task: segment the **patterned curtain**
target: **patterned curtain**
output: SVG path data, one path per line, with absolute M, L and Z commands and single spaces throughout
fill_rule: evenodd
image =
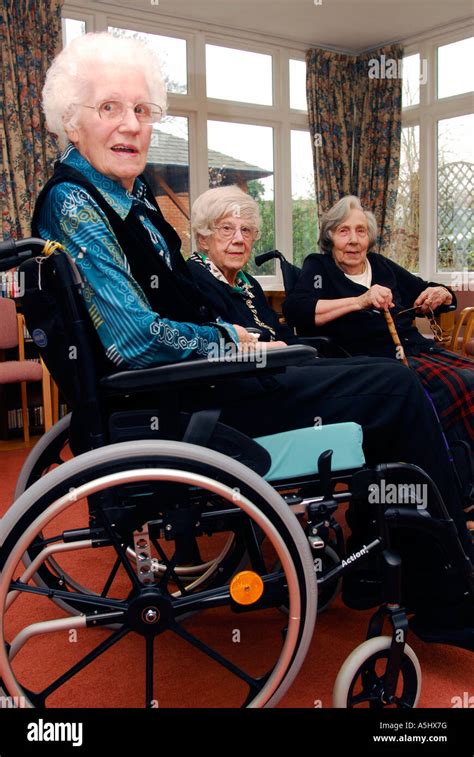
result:
M 355 99 L 354 76 L 356 57 L 313 48 L 306 53 L 307 73 L 307 95 L 310 132 L 312 139 L 317 204 L 319 217 L 326 211 L 342 196 L 351 193 L 352 161 Z
M 47 69 L 61 45 L 61 8 L 64 0 L 0 0 L 0 136 L 2 155 L 0 174 L 0 194 L 3 238 L 20 238 L 29 235 L 32 210 L 37 195 L 52 171 L 52 166 L 58 150 L 53 139 L 46 129 L 40 99 Z
M 371 209 L 377 218 L 379 233 L 377 248 L 379 252 L 388 251 L 397 195 L 400 159 L 402 79 L 400 75 L 403 57 L 403 48 L 399 45 L 393 45 L 360 56 L 357 61 L 359 88 L 356 109 L 356 159 L 354 163 L 353 178 L 354 194 L 360 197 L 362 206 Z
M 309 123 L 313 146 L 316 192 L 319 216 L 326 211 L 342 196 L 354 194 L 360 197 L 362 205 L 375 213 L 380 231 L 378 250 L 386 249 L 389 244 L 398 184 L 401 125 L 401 101 L 402 81 L 399 61 L 403 58 L 403 48 L 399 45 L 393 45 L 358 56 L 351 56 L 318 49 L 309 50 L 306 55 L 307 67 L 307 92 Z

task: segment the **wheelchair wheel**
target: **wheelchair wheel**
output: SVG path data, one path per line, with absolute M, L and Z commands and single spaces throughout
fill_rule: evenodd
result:
M 14 495 L 15 500 L 34 483 L 47 473 L 65 462 L 69 458 L 68 447 L 71 413 L 61 419 L 45 434 L 41 438 L 30 452 L 19 474 Z M 211 561 L 183 566 L 176 566 L 175 570 L 185 584 L 195 586 L 208 581 L 210 576 L 219 571 L 220 575 L 227 574 L 238 562 L 232 536 L 222 547 L 221 552 Z M 67 586 L 78 591 L 88 591 L 77 578 L 67 572 L 58 555 L 48 557 L 42 564 L 34 575 L 34 582 L 41 587 L 58 588 L 58 579 L 61 587 Z M 59 606 L 71 613 L 79 612 L 61 600 L 56 600 Z M 31 547 L 22 558 L 26 567 L 32 563 Z M 166 566 L 158 561 L 156 565 L 158 571 L 165 572 Z M 137 558 L 133 550 L 130 546 L 127 551 L 131 559 Z
M 292 683 L 304 659 L 311 640 L 316 614 L 316 585 L 309 546 L 296 519 L 280 496 L 253 471 L 218 453 L 179 442 L 142 442 L 115 444 L 77 457 L 38 480 L 14 503 L 1 522 L 0 547 L 0 675 L 5 691 L 24 706 L 184 706 L 232 706 L 269 707 L 277 703 Z M 230 534 L 238 545 L 244 544 L 249 563 L 229 581 L 185 586 L 174 570 L 181 557 L 182 539 L 190 534 L 196 538 L 204 555 L 215 538 L 218 555 Z M 79 569 L 85 592 L 64 585 L 54 589 L 33 585 L 31 579 L 41 562 L 57 549 Z M 155 548 L 166 571 L 155 571 L 146 546 Z M 81 613 L 67 618 L 56 607 L 59 600 Z M 25 572 L 20 560 L 33 544 L 34 559 Z M 283 600 L 290 604 L 289 618 L 283 621 L 278 609 Z M 126 547 L 133 538 L 138 560 L 129 560 Z M 265 533 L 265 553 L 259 548 L 258 530 Z M 276 572 L 270 567 L 278 558 L 283 568 Z M 226 701 L 221 701 L 215 691 L 225 691 Z
M 63 417 L 46 432 L 34 446 L 23 465 L 18 478 L 14 494 L 15 500 L 30 486 L 54 467 L 60 465 L 66 461 L 65 452 L 69 438 L 69 430 L 71 418 L 71 413 Z
M 384 678 L 387 660 L 392 641 L 390 636 L 381 636 L 366 640 L 353 651 L 344 662 L 337 676 L 333 691 L 333 707 L 340 708 L 368 707 L 374 709 L 380 709 L 388 707 L 413 708 L 417 706 L 421 688 L 421 669 L 417 656 L 411 647 L 405 644 L 396 693 L 395 701 L 392 705 L 384 701 Z

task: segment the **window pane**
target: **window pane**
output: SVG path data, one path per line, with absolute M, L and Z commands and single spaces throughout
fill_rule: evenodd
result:
M 115 36 L 136 38 L 145 41 L 157 51 L 160 57 L 162 66 L 162 71 L 165 79 L 168 92 L 182 94 L 187 94 L 187 59 L 186 40 L 153 34 L 148 34 L 120 28 L 110 27 L 107 30 Z
M 420 101 L 420 56 L 418 53 L 403 58 L 403 77 L 402 100 L 402 107 L 418 105 Z
M 188 118 L 167 116 L 158 126 L 154 126 L 145 174 L 165 218 L 174 228 L 181 239 L 183 256 L 188 257 L 191 251 L 189 186 Z
M 63 45 L 67 46 L 73 39 L 86 33 L 86 25 L 85 21 L 67 18 L 62 18 L 62 29 Z
M 474 270 L 474 148 L 472 136 L 474 132 L 474 114 L 438 121 L 438 271 L 451 271 Z
M 402 128 L 399 183 L 390 248 L 389 257 L 408 270 L 414 272 L 419 271 L 419 126 Z
M 208 97 L 264 105 L 272 105 L 272 56 L 268 55 L 206 44 L 206 81 Z
M 291 130 L 291 180 L 292 202 L 293 242 L 293 261 L 296 265 L 301 266 L 305 257 L 309 254 L 317 250 L 317 214 L 315 194 L 313 163 L 310 134 L 306 131 Z
M 438 97 L 443 98 L 467 92 L 474 90 L 474 36 L 466 39 L 447 45 L 438 48 Z
M 262 222 L 260 237 L 254 245 L 254 254 L 275 248 L 274 215 L 273 135 L 273 129 L 270 127 L 217 121 L 208 121 L 209 170 L 209 187 L 236 184 L 254 197 L 259 206 Z M 247 268 L 253 274 L 261 275 L 274 273 L 275 267 L 274 261 L 269 261 L 258 269 L 253 261 L 253 254 Z
M 290 59 L 289 64 L 290 99 L 290 108 L 294 109 L 307 111 L 306 84 L 306 63 L 300 60 Z

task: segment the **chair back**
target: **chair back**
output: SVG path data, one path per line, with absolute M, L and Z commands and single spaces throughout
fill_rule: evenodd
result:
M 10 349 L 18 346 L 18 333 L 17 314 L 15 302 L 11 299 L 0 297 L 0 349 Z
M 287 295 L 293 290 L 300 273 L 299 267 L 289 262 L 279 250 L 273 250 L 268 252 L 260 254 L 255 257 L 255 264 L 259 267 L 269 260 L 273 259 L 277 259 L 280 263 L 285 293 Z

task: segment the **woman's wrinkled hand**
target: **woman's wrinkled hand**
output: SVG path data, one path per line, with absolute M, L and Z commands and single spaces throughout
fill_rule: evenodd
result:
M 357 298 L 359 303 L 360 309 L 368 309 L 372 308 L 381 309 L 386 309 L 394 307 L 392 292 L 389 288 L 377 284 L 372 286 L 363 294 Z
M 266 342 L 259 342 L 258 335 L 247 331 L 244 327 L 234 324 L 233 325 L 239 338 L 239 347 L 246 349 L 250 349 L 258 344 L 259 349 L 278 348 L 287 347 L 286 343 L 282 341 Z
M 258 340 L 258 335 L 249 332 L 243 327 L 239 325 L 233 324 L 238 336 L 239 340 L 239 345 L 251 345 L 255 344 Z
M 447 289 L 441 286 L 427 287 L 418 297 L 414 303 L 414 307 L 418 308 L 422 313 L 426 313 L 437 308 L 441 305 L 446 304 L 450 304 L 452 301 L 452 295 Z

